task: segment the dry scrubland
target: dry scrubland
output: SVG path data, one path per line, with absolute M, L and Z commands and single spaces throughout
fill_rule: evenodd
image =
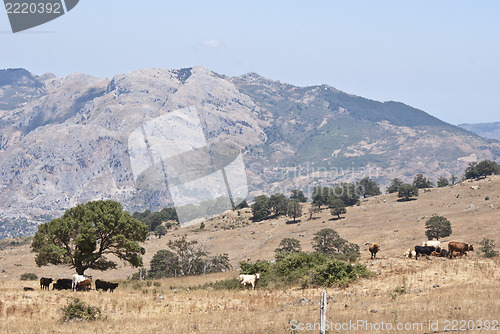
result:
M 272 259 L 276 247 L 282 238 L 293 237 L 300 240 L 305 250 L 311 250 L 310 243 L 313 233 L 327 226 L 336 229 L 342 237 L 362 245 L 362 261 L 375 273 L 373 277 L 358 281 L 346 289 L 332 288 L 326 289 L 330 297 L 327 318 L 335 322 L 363 320 L 372 323 L 424 323 L 422 329 L 406 331 L 401 333 L 433 333 L 426 327 L 429 320 L 439 320 L 439 330 L 443 331 L 445 320 L 500 320 L 500 261 L 477 258 L 478 248 L 466 258 L 450 260 L 439 258 L 413 260 L 400 258 L 404 250 L 424 241 L 424 222 L 433 214 L 444 215 L 452 222 L 453 233 L 446 241 L 456 240 L 477 244 L 484 236 L 493 239 L 500 245 L 500 177 L 492 177 L 481 181 L 467 182 L 447 188 L 421 192 L 417 200 L 409 202 L 398 202 L 394 194 L 362 200 L 359 206 L 348 208 L 344 219 L 333 221 L 327 209 L 309 221 L 306 208 L 299 224 L 287 224 L 284 218 L 247 224 L 249 215 L 244 209 L 239 217 L 234 211 L 206 223 L 204 231 L 195 231 L 194 227 L 171 232 L 163 239 L 153 238 L 146 243 L 145 266 L 157 250 L 165 247 L 167 240 L 186 233 L 189 238 L 195 238 L 211 253 L 229 253 L 234 265 L 245 259 Z M 254 290 L 236 291 L 196 290 L 185 291 L 187 287 L 226 278 L 237 277 L 238 271 L 203 276 L 160 280 L 161 286 L 139 286 L 140 283 L 121 284 L 114 294 L 97 292 L 41 291 L 37 282 L 19 282 L 19 276 L 26 271 L 53 278 L 72 275 L 72 270 L 53 266 L 37 268 L 27 245 L 9 246 L 0 251 L 0 289 L 0 333 L 289 333 L 291 320 L 314 323 L 318 321 L 320 289 Z M 107 320 L 88 323 L 76 321 L 62 324 L 61 307 L 67 304 L 72 296 L 78 296 L 89 304 L 101 307 Z M 102 273 L 87 271 L 96 278 L 122 280 L 136 270 L 123 266 L 117 270 Z M 377 260 L 371 261 L 365 243 L 373 241 L 381 243 L 382 249 Z M 340 333 L 376 333 L 376 330 L 361 330 Z M 35 287 L 36 291 L 22 291 L 23 286 Z M 466 333 L 489 333 L 475 329 Z M 232 225 L 240 228 L 228 229 Z
M 160 286 L 141 286 L 136 282 L 118 288 L 115 293 L 55 291 L 22 291 L 22 287 L 31 284 L 23 281 L 0 281 L 0 333 L 214 333 L 292 333 L 290 321 L 295 320 L 304 323 L 318 323 L 320 289 L 252 290 L 186 290 L 187 287 L 207 282 L 237 276 L 236 272 L 202 276 L 159 280 Z M 430 260 L 413 260 L 394 258 L 364 261 L 375 274 L 372 278 L 361 280 L 346 289 L 332 288 L 326 289 L 329 296 L 327 318 L 338 323 L 361 320 L 372 323 L 423 323 L 422 330 L 402 331 L 406 333 L 432 333 L 427 327 L 428 320 L 438 321 L 442 330 L 445 320 L 460 320 L 499 319 L 500 277 L 499 260 L 476 260 L 473 256 L 467 259 L 448 260 L 435 258 Z M 64 323 L 60 321 L 62 314 L 60 310 L 75 295 L 92 305 L 101 307 L 106 319 L 93 322 L 76 321 Z M 357 331 L 340 331 L 344 333 L 370 333 L 383 332 L 361 328 Z M 484 333 L 488 331 L 471 330 L 467 333 Z

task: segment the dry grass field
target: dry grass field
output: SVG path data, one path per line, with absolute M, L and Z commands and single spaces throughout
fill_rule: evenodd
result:
M 203 276 L 159 280 L 147 287 L 144 282 L 132 282 L 118 288 L 113 294 L 101 292 L 41 291 L 36 282 L 0 281 L 0 333 L 248 333 L 317 333 L 319 330 L 297 330 L 310 323 L 313 327 L 319 320 L 319 307 L 320 289 L 307 289 L 293 288 L 282 290 L 195 290 L 186 288 L 203 283 L 237 276 L 237 271 Z M 499 308 L 500 290 L 500 261 L 470 258 L 450 260 L 437 258 L 417 260 L 392 258 L 364 261 L 375 274 L 372 278 L 360 280 L 346 289 L 328 288 L 328 305 L 327 320 L 340 324 L 361 321 L 366 322 L 356 330 L 340 330 L 339 333 L 382 333 L 388 331 L 371 329 L 365 326 L 381 324 L 396 326 L 400 324 L 414 327 L 405 333 L 431 333 L 428 322 L 437 323 L 441 332 L 448 321 L 459 320 L 500 320 Z M 75 296 L 94 306 L 100 306 L 106 319 L 92 322 L 78 321 L 62 322 L 62 307 Z M 22 286 L 33 286 L 36 291 L 23 291 Z M 465 331 L 469 333 L 483 333 L 488 331 L 476 329 Z
M 332 330 L 328 333 L 386 333 L 388 327 L 377 329 L 377 324 L 415 324 L 413 329 L 393 332 L 408 333 L 443 333 L 448 320 L 448 329 L 453 329 L 453 320 L 500 321 L 500 260 L 479 258 L 478 247 L 466 258 L 453 260 L 438 258 L 413 260 L 400 258 L 404 251 L 425 240 L 424 223 L 433 214 L 443 215 L 451 221 L 454 234 L 443 242 L 454 240 L 476 244 L 484 237 L 492 238 L 500 246 L 500 176 L 425 192 L 421 191 L 417 201 L 399 202 L 394 194 L 365 199 L 357 206 L 348 208 L 345 218 L 335 221 L 326 209 L 309 221 L 306 207 L 300 223 L 288 225 L 285 218 L 253 223 L 249 221 L 249 210 L 227 213 L 206 223 L 206 228 L 199 232 L 193 227 L 171 231 L 163 238 L 152 237 L 144 244 L 147 252 L 144 258 L 146 267 L 157 250 L 165 248 L 168 240 L 187 233 L 188 239 L 196 239 L 211 253 L 228 253 L 235 268 L 241 260 L 272 259 L 281 238 L 290 237 L 299 239 L 304 250 L 311 251 L 310 243 L 314 232 L 326 227 L 334 228 L 343 238 L 359 244 L 362 249 L 361 261 L 374 273 L 373 277 L 357 281 L 346 289 L 328 288 L 329 302 L 327 318 L 335 324 L 364 321 L 368 327 Z M 68 268 L 52 266 L 36 268 L 28 244 L 14 246 L 5 240 L 0 255 L 0 333 L 280 333 L 318 333 L 318 330 L 306 331 L 308 322 L 312 326 L 319 321 L 319 301 L 321 289 L 237 290 L 207 290 L 185 289 L 204 283 L 238 276 L 238 271 L 194 277 L 159 280 L 149 286 L 122 281 L 137 270 L 123 265 L 116 270 L 106 272 L 86 271 L 94 277 L 122 282 L 114 294 L 98 292 L 41 291 L 37 282 L 19 281 L 20 274 L 28 272 L 52 278 L 68 277 L 74 273 Z M 105 319 L 94 322 L 75 321 L 63 323 L 61 309 L 75 295 L 92 305 L 102 307 Z M 374 241 L 383 245 L 376 260 L 370 260 L 366 244 Z M 454 333 L 484 333 L 500 331 L 500 327 L 478 330 L 476 321 L 473 329 Z M 429 321 L 438 322 L 438 328 L 429 328 Z M 24 286 L 34 287 L 36 291 L 23 291 Z M 459 323 L 454 329 L 459 329 L 463 323 Z

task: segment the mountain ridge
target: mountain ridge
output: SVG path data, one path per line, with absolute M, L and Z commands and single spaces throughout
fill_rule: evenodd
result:
M 345 93 L 327 85 L 300 87 L 267 79 L 253 72 L 233 78 L 218 74 L 202 66 L 182 69 L 144 69 L 116 75 L 109 79 L 83 74 L 73 74 L 61 79 L 46 74 L 18 86 L 11 84 L 0 85 L 0 219 L 56 217 L 69 207 L 88 200 L 110 198 L 121 201 L 128 211 L 154 210 L 169 205 L 171 198 L 168 190 L 147 192 L 136 189 L 128 155 L 127 140 L 129 134 L 144 122 L 179 109 L 195 106 L 202 121 L 203 131 L 208 144 L 230 139 L 242 148 L 250 191 L 250 198 L 260 193 L 282 192 L 288 194 L 291 189 L 302 188 L 308 195 L 314 185 L 325 185 L 370 176 L 383 185 L 396 176 L 409 181 L 417 173 L 422 172 L 434 179 L 440 176 L 460 175 L 470 161 L 485 159 L 497 160 L 500 156 L 500 143 L 483 139 L 465 130 L 444 122 L 420 110 L 395 101 L 380 102 Z M 4 69 L 0 74 L 0 83 L 11 73 Z

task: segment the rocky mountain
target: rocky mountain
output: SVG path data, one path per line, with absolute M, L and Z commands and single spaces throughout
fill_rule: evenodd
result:
M 307 194 L 314 185 L 355 180 L 368 175 L 384 185 L 397 176 L 410 181 L 416 173 L 422 172 L 434 179 L 440 176 L 460 175 L 470 161 L 485 159 L 499 160 L 500 143 L 482 138 L 467 131 L 441 121 L 419 110 L 398 102 L 379 102 L 348 94 L 329 86 L 298 87 L 264 78 L 254 73 L 233 77 L 221 76 L 201 66 L 181 70 L 147 69 L 117 75 L 110 79 L 81 74 L 73 74 L 65 78 L 57 78 L 49 74 L 38 77 L 22 69 L 0 70 L 0 219 L 5 221 L 22 218 L 41 221 L 60 215 L 64 210 L 78 203 L 94 199 L 111 198 L 119 201 L 130 211 L 161 208 L 172 202 L 168 188 L 147 190 L 137 188 L 132 169 L 128 141 L 129 135 L 149 121 L 177 110 L 195 106 L 207 144 L 230 140 L 242 148 L 251 196 L 278 191 L 286 193 L 295 188 L 303 188 Z M 190 146 L 190 138 L 177 138 L 179 146 Z M 178 126 L 184 126 L 187 120 L 179 118 Z
M 494 139 L 500 141 L 500 122 L 495 122 L 491 123 L 486 123 L 466 124 L 462 124 L 458 125 L 458 126 L 484 138 Z

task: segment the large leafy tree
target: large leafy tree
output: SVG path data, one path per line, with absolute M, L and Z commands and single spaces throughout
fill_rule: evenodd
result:
M 265 195 L 261 195 L 254 198 L 254 203 L 251 207 L 253 215 L 252 218 L 253 221 L 260 221 L 265 219 L 269 216 L 271 207 L 270 206 L 270 202 L 269 198 Z
M 292 200 L 288 204 L 287 215 L 292 218 L 295 223 L 296 219 L 302 215 L 302 207 L 300 203 Z
M 278 247 L 279 248 L 274 249 L 276 254 L 282 253 L 286 253 L 290 252 L 294 253 L 298 253 L 302 251 L 301 244 L 300 246 L 300 241 L 294 238 L 286 238 L 282 239 Z
M 390 193 L 395 193 L 399 192 L 400 187 L 404 184 L 402 180 L 398 178 L 394 178 L 391 182 L 391 183 L 387 189 L 387 192 Z
M 418 189 L 431 188 L 434 186 L 432 181 L 424 176 L 424 175 L 420 173 L 416 175 L 413 182 L 413 185 L 417 187 Z
M 100 200 L 78 205 L 66 211 L 62 217 L 40 225 L 33 239 L 31 246 L 32 251 L 36 253 L 35 261 L 38 266 L 45 266 L 50 264 L 59 265 L 66 265 L 76 269 L 77 274 L 83 274 L 88 269 L 103 270 L 113 269 L 118 266 L 114 261 L 109 259 L 107 255 L 113 255 L 135 267 L 142 267 L 142 256 L 145 252 L 144 248 L 140 246 L 138 242 L 144 242 L 148 233 L 148 229 L 146 225 L 133 218 L 128 212 L 124 211 L 120 203 L 110 200 Z
M 333 200 L 329 202 L 329 206 L 331 209 L 331 214 L 333 215 L 337 215 L 338 219 L 342 218 L 339 216 L 346 213 L 346 208 L 344 202 L 340 199 L 333 199 Z
M 425 225 L 426 229 L 425 234 L 429 240 L 435 239 L 439 241 L 439 238 L 450 236 L 452 232 L 451 224 L 449 220 L 442 216 L 434 216 L 426 221 Z
M 363 197 L 363 198 L 380 195 L 381 193 L 379 185 L 374 181 L 368 177 L 366 177 L 362 179 L 357 183 L 359 195 Z
M 484 160 L 478 163 L 476 162 L 471 162 L 465 171 L 465 179 L 474 179 L 488 176 L 489 175 L 496 175 L 500 174 L 500 166 L 494 161 L 488 160 Z
M 398 197 L 404 200 L 408 201 L 413 197 L 418 196 L 418 190 L 417 186 L 409 184 L 403 184 L 399 187 L 398 196 Z
M 295 200 L 302 203 L 307 202 L 307 197 L 305 196 L 303 191 L 298 189 L 295 189 L 291 191 L 290 201 L 291 200 Z
M 269 205 L 273 211 L 276 216 L 284 215 L 287 213 L 288 205 L 289 200 L 282 194 L 278 193 L 271 195 L 269 199 Z

